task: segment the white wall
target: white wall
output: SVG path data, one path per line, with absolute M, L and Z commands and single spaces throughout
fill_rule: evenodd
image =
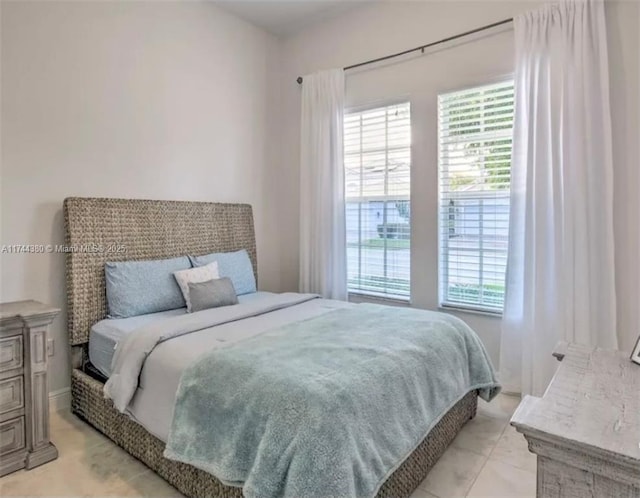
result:
M 282 94 L 283 158 L 280 164 L 280 211 L 283 229 L 281 252 L 282 288 L 295 289 L 297 285 L 298 190 L 299 90 L 294 78 L 317 70 L 348 65 L 398 51 L 504 19 L 537 6 L 541 2 L 432 2 L 395 2 L 377 3 L 351 11 L 285 40 L 283 49 Z M 439 92 L 491 81 L 513 72 L 513 33 L 504 32 L 422 56 L 414 56 L 399 62 L 348 72 L 347 83 L 348 105 L 359 105 L 406 96 L 412 103 L 413 142 L 412 183 L 412 291 L 414 307 L 437 308 L 437 216 L 436 97 Z M 638 285 L 635 273 L 627 270 L 637 265 L 638 247 L 637 155 L 638 127 L 638 27 L 637 2 L 613 3 L 607 7 L 611 49 L 612 99 L 615 140 L 617 276 L 618 280 L 620 335 L 622 348 L 630 349 L 630 341 L 638 335 Z M 479 332 L 494 362 L 499 360 L 500 319 L 466 313 L 457 313 Z
M 279 42 L 266 33 L 204 2 L 1 2 L 2 115 L 1 130 L 1 244 L 63 243 L 62 200 L 68 196 L 92 196 L 246 202 L 253 204 L 257 230 L 260 287 L 266 290 L 278 285 L 279 264 L 277 236 L 273 233 L 274 213 L 269 204 L 267 167 L 275 152 L 268 120 L 278 106 L 277 69 Z M 34 298 L 65 309 L 64 256 L 60 254 L 1 255 L 1 301 Z M 56 391 L 69 385 L 69 363 L 67 353 L 66 315 L 63 311 L 52 327 L 56 350 L 50 366 L 50 390 Z

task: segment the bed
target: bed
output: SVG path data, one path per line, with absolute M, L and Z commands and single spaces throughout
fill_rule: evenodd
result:
M 188 497 L 243 497 L 241 487 L 223 484 L 211 474 L 193 466 L 163 457 L 166 445 L 159 431 L 148 429 L 114 407 L 113 402 L 104 396 L 104 381 L 89 360 L 89 336 L 92 328 L 107 316 L 104 273 L 104 262 L 169 258 L 186 254 L 205 254 L 213 252 L 228 252 L 244 249 L 248 252 L 254 271 L 257 276 L 257 258 L 251 206 L 243 204 L 85 198 L 69 198 L 64 201 L 65 241 L 69 249 L 66 264 L 69 338 L 72 349 L 72 411 L 152 469 Z M 425 477 L 466 422 L 475 416 L 478 392 L 474 388 L 460 398 L 437 422 L 409 456 L 399 463 L 377 491 L 377 496 L 397 497 L 410 495 Z M 109 340 L 115 340 L 108 331 L 103 336 L 108 351 Z M 102 362 L 102 374 L 108 364 L 108 359 Z

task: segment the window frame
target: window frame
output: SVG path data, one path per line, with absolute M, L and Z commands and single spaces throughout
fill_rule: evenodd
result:
M 442 131 L 440 123 L 441 118 L 439 100 L 441 96 L 461 92 L 471 91 L 479 88 L 502 84 L 513 83 L 514 91 L 513 117 L 511 140 L 511 156 L 509 172 L 511 173 L 513 158 L 513 128 L 515 124 L 515 77 L 513 73 L 499 77 L 486 79 L 464 86 L 438 91 L 436 97 L 436 170 L 437 192 L 437 287 L 438 309 L 445 311 L 457 311 L 494 317 L 502 317 L 504 313 L 504 298 L 501 309 L 478 304 L 453 302 L 445 300 L 445 287 L 449 279 L 443 278 L 443 274 L 448 272 L 448 259 L 449 251 L 444 251 L 445 244 L 441 210 L 443 199 L 443 191 L 441 184 L 443 171 L 440 163 L 441 153 Z M 511 179 L 509 179 L 509 217 L 511 213 L 510 193 L 511 189 Z M 508 238 L 507 240 L 507 261 L 508 259 Z M 506 286 L 506 268 L 505 270 L 505 288 Z M 443 262 L 443 258 L 447 258 L 447 262 Z
M 348 115 L 381 109 L 399 105 L 408 104 L 409 108 L 409 133 L 410 137 L 409 154 L 409 187 L 410 189 L 408 201 L 411 210 L 413 188 L 411 188 L 412 179 L 413 157 L 413 125 L 412 112 L 413 104 L 409 96 L 405 95 L 392 98 L 374 101 L 364 104 L 345 107 L 343 114 L 343 125 Z M 350 288 L 347 281 L 347 294 L 350 300 L 353 295 L 355 302 L 361 301 L 363 302 L 368 300 L 380 302 L 387 302 L 398 305 L 410 305 L 412 301 L 412 279 L 411 270 L 412 248 L 412 216 L 409 220 L 409 294 L 406 296 Z M 343 144 L 343 162 L 346 156 L 346 149 Z M 348 201 L 345 188 L 345 208 Z M 346 164 L 344 167 L 346 177 Z M 347 273 L 348 271 L 348 259 L 347 261 Z M 347 249 L 348 245 L 344 247 Z

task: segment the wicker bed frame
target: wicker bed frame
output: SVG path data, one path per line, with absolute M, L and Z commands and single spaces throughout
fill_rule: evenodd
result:
M 72 348 L 72 411 L 153 470 L 184 494 L 193 498 L 242 497 L 241 489 L 224 485 L 212 475 L 188 465 L 163 458 L 164 443 L 114 408 L 112 402 L 103 397 L 103 383 L 87 374 L 87 349 L 90 327 L 96 322 L 106 317 L 106 299 L 104 277 L 104 262 L 114 261 L 168 258 L 186 254 L 195 255 L 244 249 L 248 250 L 256 275 L 257 261 L 252 209 L 250 205 L 191 202 L 86 198 L 69 198 L 64 201 L 65 241 L 68 248 L 66 266 L 69 335 Z M 460 400 L 435 426 L 413 452 L 385 482 L 378 493 L 379 497 L 408 497 L 425 477 L 466 422 L 475 416 L 477 405 L 477 393 L 473 390 Z

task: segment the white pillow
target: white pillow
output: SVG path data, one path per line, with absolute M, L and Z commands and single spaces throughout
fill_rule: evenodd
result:
M 189 283 L 199 283 L 219 278 L 218 263 L 215 261 L 204 266 L 172 272 L 181 290 L 187 306 L 187 311 L 191 313 L 191 303 L 189 293 Z

